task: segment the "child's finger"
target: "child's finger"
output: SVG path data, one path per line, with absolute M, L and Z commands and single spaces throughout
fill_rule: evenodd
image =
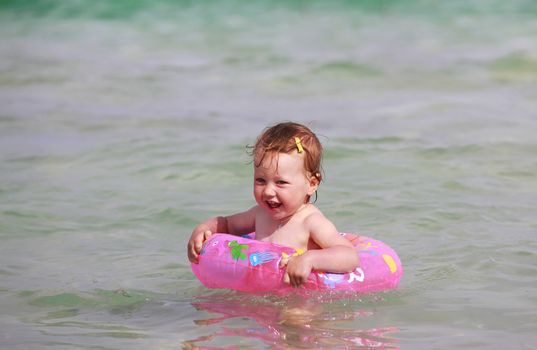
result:
M 213 233 L 209 230 L 205 230 L 202 235 L 197 238 L 194 245 L 196 253 L 199 254 L 203 246 L 203 242 L 207 240 L 212 234 Z
M 204 241 L 208 239 L 209 239 L 209 238 L 212 234 L 213 233 L 209 230 L 205 230 L 207 231 L 204 231 L 203 235 L 204 237 Z
M 284 275 L 283 281 L 285 282 L 283 283 L 290 284 L 291 282 L 290 277 L 288 273 L 286 272 Z
M 290 282 L 291 286 L 296 287 L 297 285 L 297 283 L 296 276 L 292 276 L 294 277 L 290 278 Z
M 198 253 L 201 251 L 203 244 L 201 240 L 199 240 L 195 242 L 194 246 L 194 250 L 197 254 Z
M 290 257 L 286 256 L 283 256 L 281 260 L 280 259 L 279 268 L 283 268 L 286 267 L 289 261 Z
M 298 277 L 295 279 L 295 283 L 294 287 L 298 288 L 299 287 L 304 283 L 304 279 L 302 277 Z
M 197 263 L 198 261 L 198 253 L 197 253 L 195 248 L 194 245 L 190 245 L 188 248 L 188 257 L 190 261 L 190 262 Z

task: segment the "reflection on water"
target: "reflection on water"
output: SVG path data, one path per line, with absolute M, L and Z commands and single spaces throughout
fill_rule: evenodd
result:
M 372 323 L 367 320 L 376 313 L 373 308 L 365 307 L 359 302 L 349 302 L 349 300 L 332 300 L 323 302 L 320 298 L 312 298 L 304 299 L 293 297 L 282 299 L 244 295 L 217 294 L 199 298 L 191 304 L 198 310 L 210 313 L 206 317 L 194 321 L 200 328 L 198 333 L 210 333 L 182 343 L 185 349 L 224 349 L 240 347 L 257 348 L 262 344 L 274 348 L 290 349 L 299 348 L 369 349 L 373 348 L 386 349 L 399 349 L 399 340 L 393 336 L 400 330 L 393 326 L 364 327 Z

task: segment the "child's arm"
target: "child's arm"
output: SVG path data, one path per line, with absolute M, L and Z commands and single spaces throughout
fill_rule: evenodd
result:
M 306 219 L 306 224 L 310 231 L 310 238 L 322 249 L 312 249 L 299 256 L 291 258 L 287 264 L 286 274 L 285 279 L 294 286 L 298 287 L 307 280 L 312 270 L 339 273 L 345 273 L 353 271 L 359 264 L 359 260 L 354 247 L 349 241 L 338 233 L 334 225 L 321 214 L 314 214 Z
M 188 257 L 191 262 L 196 263 L 198 262 L 198 257 L 202 247 L 203 242 L 209 238 L 214 233 L 226 233 L 235 235 L 239 235 L 249 233 L 255 230 L 255 213 L 258 207 L 254 207 L 246 211 L 228 216 L 222 216 L 211 218 L 195 227 L 187 246 Z

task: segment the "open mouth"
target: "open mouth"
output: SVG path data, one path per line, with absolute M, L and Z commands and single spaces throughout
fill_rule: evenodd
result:
M 274 209 L 279 208 L 282 204 L 277 202 L 271 201 L 266 201 L 267 206 L 272 209 Z

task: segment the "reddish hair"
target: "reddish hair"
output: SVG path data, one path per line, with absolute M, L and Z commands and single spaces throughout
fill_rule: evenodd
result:
M 304 152 L 304 169 L 312 176 L 316 177 L 320 183 L 322 180 L 322 168 L 321 163 L 323 148 L 317 136 L 307 127 L 301 124 L 290 122 L 283 122 L 267 128 L 260 134 L 252 150 L 251 154 L 254 158 L 254 165 L 258 167 L 268 153 L 284 153 L 288 154 L 299 150 L 295 138 L 299 138 Z

